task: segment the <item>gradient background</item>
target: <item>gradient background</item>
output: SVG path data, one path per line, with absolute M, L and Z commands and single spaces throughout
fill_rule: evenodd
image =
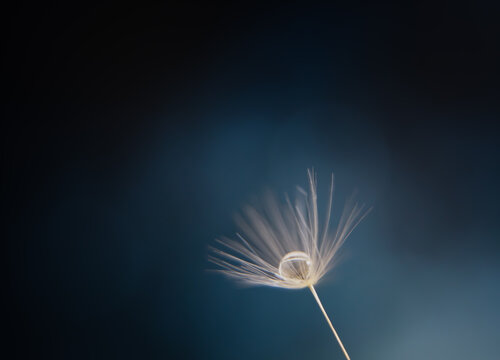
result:
M 206 248 L 217 236 L 234 234 L 233 214 L 268 187 L 279 193 L 306 185 L 306 167 L 318 170 L 320 194 L 325 194 L 332 170 L 337 178 L 336 215 L 352 191 L 375 209 L 346 242 L 346 260 L 317 290 L 353 359 L 498 359 L 500 344 L 500 234 L 499 47 L 498 2 L 419 2 L 415 5 L 351 3 L 328 6 L 234 4 L 230 6 L 197 3 L 137 5 L 107 3 L 59 5 L 18 3 L 5 10 L 2 64 L 5 93 L 2 103 L 2 234 L 5 256 L 2 287 L 6 344 L 2 350 L 5 359 L 342 359 L 342 354 L 310 293 L 262 288 L 241 289 L 222 277 L 207 273 Z

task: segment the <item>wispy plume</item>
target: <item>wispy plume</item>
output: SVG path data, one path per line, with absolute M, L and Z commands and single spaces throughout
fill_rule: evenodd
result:
M 335 264 L 341 247 L 345 241 L 369 210 L 351 199 L 347 203 L 335 229 L 330 227 L 334 187 L 334 177 L 332 176 L 324 222 L 320 229 L 317 201 L 317 179 L 314 170 L 308 170 L 309 192 L 298 186 L 298 194 L 293 203 L 288 196 L 282 204 L 272 195 L 268 196 L 261 211 L 251 206 L 245 207 L 242 214 L 236 219 L 240 232 L 236 234 L 236 239 L 224 238 L 218 239 L 219 247 L 211 247 L 210 261 L 219 266 L 218 271 L 233 279 L 248 285 L 261 285 L 291 289 L 309 288 L 318 304 L 337 340 L 346 358 L 350 359 L 318 296 L 314 287 Z

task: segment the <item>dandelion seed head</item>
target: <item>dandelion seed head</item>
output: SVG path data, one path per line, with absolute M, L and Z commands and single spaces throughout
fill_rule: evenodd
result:
M 237 224 L 240 230 L 235 239 L 223 238 L 217 240 L 221 248 L 212 247 L 209 259 L 219 267 L 219 271 L 231 278 L 248 285 L 262 285 L 293 289 L 298 289 L 315 285 L 335 264 L 341 246 L 356 226 L 367 213 L 367 209 L 351 200 L 347 202 L 335 229 L 330 226 L 332 204 L 333 200 L 334 179 L 332 174 L 330 190 L 324 220 L 320 225 L 317 202 L 317 184 L 316 175 L 313 170 L 308 170 L 309 191 L 299 188 L 293 203 L 286 194 L 284 202 L 280 202 L 270 194 L 266 199 L 262 210 L 248 205 L 237 218 Z

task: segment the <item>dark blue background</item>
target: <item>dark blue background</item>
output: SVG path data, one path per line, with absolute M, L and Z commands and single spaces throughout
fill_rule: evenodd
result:
M 268 188 L 280 193 L 306 185 L 306 168 L 314 166 L 319 176 L 320 205 L 324 205 L 330 172 L 337 174 L 336 215 L 341 211 L 343 200 L 357 188 L 359 198 L 375 208 L 346 243 L 346 259 L 317 290 L 353 359 L 494 359 L 498 357 L 500 312 L 499 149 L 498 67 L 499 61 L 498 5 L 486 2 L 419 2 L 415 4 L 369 5 L 357 2 L 328 6 L 234 4 L 230 6 L 191 3 L 136 6 L 127 4 L 75 5 L 19 4 L 6 11 L 3 65 L 6 94 L 2 106 L 2 228 L 6 259 L 2 295 L 6 300 L 7 358 L 94 359 L 338 359 L 343 357 L 310 293 L 262 288 L 241 289 L 225 279 L 208 272 L 207 247 L 217 236 L 234 234 L 232 215 Z

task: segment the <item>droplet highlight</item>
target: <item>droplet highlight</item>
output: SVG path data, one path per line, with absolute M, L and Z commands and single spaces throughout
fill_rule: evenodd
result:
M 282 278 L 286 280 L 297 281 L 302 281 L 308 279 L 311 271 L 311 267 L 312 263 L 310 256 L 305 253 L 301 251 L 294 251 L 286 254 L 281 260 L 279 266 L 279 273 Z

